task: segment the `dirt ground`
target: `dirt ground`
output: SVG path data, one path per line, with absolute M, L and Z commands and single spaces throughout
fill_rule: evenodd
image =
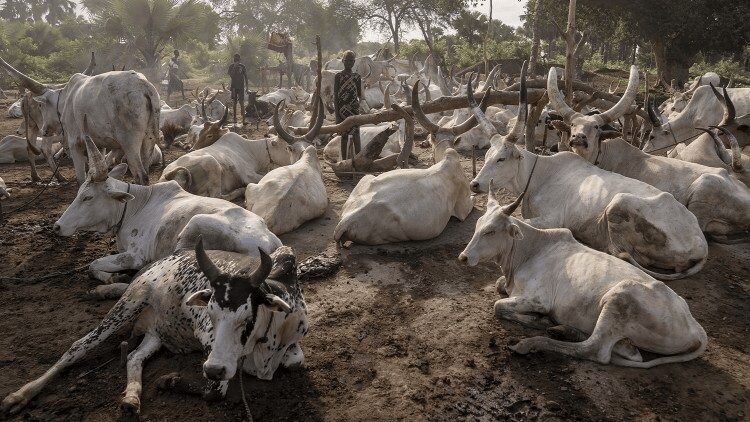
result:
M 338 251 L 331 237 L 341 209 L 355 182 L 339 182 L 331 173 L 324 174 L 331 205 L 325 215 L 280 238 L 295 249 L 300 260 L 313 255 L 341 253 L 344 265 L 334 276 L 305 283 L 304 290 L 310 314 L 310 335 L 301 343 L 307 359 L 305 369 L 295 372 L 279 370 L 272 381 L 243 378 L 255 421 L 286 420 L 676 420 L 749 420 L 750 408 L 750 246 L 710 246 L 710 260 L 698 275 L 668 284 L 689 302 L 691 311 L 710 336 L 708 351 L 695 361 L 643 370 L 605 366 L 547 353 L 517 356 L 506 348 L 521 338 L 545 333 L 493 318 L 492 306 L 498 296 L 493 287 L 500 270 L 491 263 L 472 268 L 460 265 L 456 257 L 470 238 L 483 206 L 473 211 L 465 222 L 451 221 L 443 234 L 434 240 L 377 247 L 359 247 Z M 16 213 L 6 213 L 32 199 L 42 188 L 30 184 L 27 163 L 0 165 L 0 174 L 14 192 L 2 205 L 7 220 L 0 229 L 0 398 L 47 370 L 72 343 L 97 325 L 114 302 L 89 300 L 85 293 L 98 284 L 84 270 L 89 262 L 112 251 L 105 235 L 81 233 L 67 239 L 53 235 L 52 225 L 76 195 L 76 183 L 49 187 L 30 207 Z M 119 361 L 118 343 L 127 337 L 122 332 L 43 390 L 15 420 L 105 421 L 118 419 L 121 393 L 127 380 Z M 156 378 L 175 370 L 199 379 L 201 355 L 175 355 L 163 350 L 145 364 L 141 419 L 154 421 L 213 420 L 240 421 L 246 416 L 235 379 L 225 402 L 207 403 L 199 398 L 156 390 Z M 14 132 L 19 120 L 6 119 L 6 101 L 1 102 L 0 136 Z M 74 181 L 72 164 L 66 159 L 61 173 Z M 173 149 L 166 152 L 167 163 L 185 152 Z M 428 151 L 416 147 L 421 159 L 427 164 Z M 151 169 L 151 181 L 157 180 L 161 170 Z M 47 179 L 52 172 L 44 165 L 40 174 Z M 465 170 L 471 174 L 470 160 L 465 160 Z M 256 135 L 266 132 L 263 123 Z

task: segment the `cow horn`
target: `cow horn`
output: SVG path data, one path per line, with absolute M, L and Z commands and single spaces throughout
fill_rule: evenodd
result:
M 486 91 L 488 87 L 492 85 L 497 73 L 498 73 L 501 68 L 501 64 L 500 66 L 499 64 L 494 66 L 487 77 L 485 81 L 485 85 L 483 87 L 483 91 Z
M 218 89 L 212 96 L 208 102 L 209 107 L 214 101 L 220 92 Z
M 362 80 L 366 80 L 371 76 L 372 72 L 372 67 L 369 62 L 366 62 L 366 63 L 368 67 L 368 74 L 365 76 L 360 79 Z
M 123 64 L 120 71 L 125 71 L 126 65 L 127 64 Z
M 510 134 L 514 135 L 516 140 L 524 138 L 523 137 L 528 118 L 528 107 L 527 92 L 526 77 L 528 62 L 524 61 L 522 66 L 520 78 L 519 96 L 518 113 L 516 122 L 513 128 L 510 132 Z
M 273 267 L 273 261 L 269 255 L 262 249 L 258 247 L 260 258 L 260 264 L 256 270 L 248 277 L 253 286 L 258 286 L 266 280 L 271 271 Z
M 525 186 L 522 192 L 514 201 L 514 202 L 500 209 L 505 215 L 509 216 L 517 209 L 528 190 L 539 156 L 537 155 L 536 157 Z
M 717 134 L 713 131 L 707 128 L 696 127 L 695 129 L 699 130 L 704 132 L 710 136 L 714 143 L 715 150 L 719 158 L 727 165 L 732 165 L 732 158 L 725 146 Z
M 83 119 L 83 125 L 82 125 L 89 163 L 91 178 L 92 181 L 99 182 L 106 180 L 108 176 L 107 167 L 103 156 L 89 135 L 89 130 L 87 118 L 87 114 L 84 114 Z
M 437 132 L 440 128 L 438 125 L 430 121 L 423 112 L 419 98 L 419 85 L 421 81 L 417 80 L 414 85 L 412 89 L 411 96 L 412 110 L 417 121 L 422 125 L 424 129 L 431 133 Z
M 209 121 L 206 113 L 205 103 L 206 95 L 204 95 L 201 99 L 201 117 L 203 118 L 204 122 L 208 122 Z
M 474 127 L 477 123 L 477 118 L 472 114 L 467 120 L 460 124 L 452 127 L 450 130 L 453 135 L 456 136 L 460 135 Z M 481 101 L 479 105 L 480 110 L 483 114 L 485 112 L 488 106 L 489 101 L 491 94 L 491 87 L 488 87 L 488 89 L 484 91 L 484 94 Z
M 215 283 L 222 274 L 221 270 L 214 264 L 206 253 L 203 245 L 202 236 L 199 236 L 195 248 L 195 255 L 198 267 L 212 285 Z
M 91 76 L 96 65 L 94 52 L 91 52 L 91 56 L 89 66 L 81 73 L 88 76 Z
M 305 141 L 311 143 L 318 134 L 322 126 L 324 117 L 323 102 L 321 97 L 317 97 L 317 102 L 316 106 L 318 109 L 317 118 L 314 125 L 305 135 L 299 136 L 290 135 L 281 123 L 278 116 L 280 107 L 284 102 L 284 100 L 280 101 L 276 106 L 273 117 L 273 124 L 278 136 L 291 145 L 297 142 Z
M 730 144 L 732 154 L 731 155 L 731 165 L 734 172 L 740 172 L 743 170 L 742 157 L 742 150 L 740 147 L 737 139 L 732 132 L 725 128 L 721 127 L 713 126 L 709 126 L 712 128 L 717 129 L 723 133 L 728 139 Z
M 576 113 L 565 101 L 564 98 L 560 92 L 558 87 L 557 72 L 554 66 L 549 69 L 547 84 L 547 88 L 550 102 L 556 111 L 562 116 L 564 120 L 569 121 L 572 116 Z
M 49 88 L 17 70 L 5 61 L 4 59 L 0 58 L 0 65 L 12 76 L 14 76 L 20 80 L 22 86 L 28 89 L 36 95 L 40 95 L 47 91 Z
M 430 89 L 429 88 L 431 84 L 431 78 L 429 78 L 425 88 L 425 98 L 427 102 L 430 102 L 432 100 L 431 95 Z
M 600 115 L 604 124 L 612 122 L 626 113 L 635 99 L 639 88 L 639 78 L 638 71 L 635 65 L 632 65 L 630 69 L 630 75 L 628 84 L 624 93 L 620 100 L 611 108 Z
M 719 93 L 717 89 L 713 85 L 711 81 L 709 84 L 714 94 L 722 105 L 724 111 L 722 120 L 719 126 L 723 126 L 729 124 L 735 119 L 736 115 L 736 110 L 734 105 L 732 101 L 728 95 L 726 87 L 723 88 L 723 95 Z
M 651 99 L 648 104 L 647 111 L 652 124 L 655 128 L 661 126 L 661 119 L 659 118 L 659 114 L 655 108 L 655 105 L 653 99 Z
M 477 104 L 474 95 L 472 84 L 473 79 L 475 74 L 472 72 L 469 78 L 466 88 L 468 104 L 474 116 L 479 123 L 480 126 L 487 136 L 491 137 L 495 135 L 497 131 L 494 125 L 489 120 L 481 109 Z M 485 93 L 485 98 L 489 94 Z M 485 99 L 483 98 L 483 104 Z
M 698 87 L 701 86 L 702 80 L 702 75 L 701 75 L 696 83 L 693 84 L 687 92 L 686 90 L 686 94 L 693 94 Z
M 220 126 L 218 127 L 222 127 L 227 123 L 228 117 L 228 108 L 225 104 L 224 109 L 225 109 L 224 113 L 222 117 L 217 123 Z
M 384 93 L 383 91 L 384 99 L 384 109 L 388 110 L 389 109 L 391 108 L 391 104 L 390 91 L 391 87 L 394 82 L 395 81 L 390 81 L 386 86 Z

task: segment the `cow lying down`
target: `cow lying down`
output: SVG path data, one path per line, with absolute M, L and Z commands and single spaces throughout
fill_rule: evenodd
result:
M 277 249 L 271 258 L 260 248 L 260 260 L 241 254 L 222 251 L 205 251 L 199 238 L 194 251 L 183 250 L 153 263 L 138 274 L 122 296 L 96 328 L 74 343 L 53 366 L 42 375 L 6 397 L 0 405 L 0 414 L 17 413 L 49 383 L 65 369 L 81 360 L 96 347 L 125 327 L 134 324 L 132 337 L 144 336 L 140 345 L 127 356 L 127 383 L 121 403 L 122 413 L 133 417 L 139 414 L 143 363 L 163 346 L 175 353 L 204 352 L 203 374 L 207 381 L 203 386 L 193 386 L 174 373 L 166 376 L 156 382 L 161 387 L 202 394 L 208 399 L 223 398 L 229 382 L 239 369 L 265 380 L 271 380 L 279 364 L 291 369 L 304 364 L 304 355 L 298 343 L 307 334 L 308 326 L 306 305 L 297 279 L 295 257 L 288 246 Z
M 130 270 L 138 270 L 147 264 L 170 254 L 177 249 L 193 246 L 200 234 L 209 248 L 256 255 L 258 247 L 269 253 L 282 245 L 280 240 L 268 230 L 262 219 L 241 207 L 220 199 L 199 197 L 186 192 L 175 182 L 159 183 L 149 186 L 135 185 L 119 180 L 127 169 L 127 164 L 120 164 L 108 173 L 101 154 L 87 136 L 86 144 L 89 158 L 90 173 L 80 188 L 75 199 L 53 226 L 54 232 L 62 236 L 70 236 L 79 230 L 115 233 L 118 254 L 101 257 L 90 264 L 90 271 L 95 278 L 109 282 L 114 273 Z
M 523 339 L 511 349 L 522 354 L 540 351 L 552 351 L 605 364 L 612 363 L 623 366 L 645 368 L 667 363 L 688 361 L 701 355 L 706 350 L 707 336 L 703 328 L 692 316 L 685 300 L 664 284 L 625 262 L 614 257 L 587 247 L 576 241 L 568 229 L 537 229 L 510 216 L 519 203 L 523 194 L 511 205 L 502 208 L 490 185 L 487 212 L 479 219 L 472 239 L 458 258 L 472 267 L 481 261 L 494 261 L 501 264 L 505 275 L 503 288 L 509 297 L 497 301 L 494 307 L 496 317 L 513 321 L 535 328 L 548 328 L 560 323 L 549 332 L 561 334 L 574 342 L 561 341 L 541 336 Z M 643 362 L 639 349 L 666 356 Z
M 266 174 L 257 184 L 253 183 L 248 184 L 245 193 L 245 207 L 262 218 L 272 233 L 278 235 L 292 231 L 307 221 L 317 218 L 324 214 L 328 206 L 328 199 L 315 146 L 308 146 L 300 159 L 296 163 L 275 169 Z

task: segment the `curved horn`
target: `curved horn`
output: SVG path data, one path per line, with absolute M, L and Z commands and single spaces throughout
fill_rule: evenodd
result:
M 89 135 L 89 130 L 87 118 L 87 114 L 84 114 L 82 127 L 87 150 L 87 154 L 89 158 L 89 169 L 92 181 L 99 182 L 106 180 L 108 176 L 107 167 L 103 156 Z
M 430 79 L 429 77 L 428 82 L 425 87 L 425 98 L 427 102 L 428 102 L 432 101 L 430 89 L 429 88 L 431 84 L 431 77 Z
M 456 136 L 460 135 L 474 127 L 477 123 L 477 119 L 475 115 L 472 114 L 472 116 L 462 123 L 458 125 L 453 126 L 450 130 L 453 135 Z M 483 113 L 485 112 L 488 106 L 489 101 L 491 94 L 491 87 L 487 87 L 489 88 L 485 91 L 479 106 L 480 111 Z
M 124 63 L 121 68 L 121 71 L 125 71 L 126 66 Z
M 386 86 L 384 93 L 383 91 L 384 99 L 384 109 L 388 110 L 389 109 L 391 108 L 391 104 L 390 91 L 391 87 L 394 82 L 395 81 L 390 81 Z
M 412 109 L 415 117 L 420 124 L 424 128 L 429 132 L 433 133 L 437 132 L 440 128 L 439 126 L 428 119 L 421 108 L 421 104 L 419 98 L 419 85 L 420 83 L 418 79 L 414 85 L 412 89 L 411 95 Z
M 10 75 L 15 77 L 19 79 L 22 86 L 28 89 L 36 95 L 40 95 L 47 91 L 49 88 L 26 75 L 22 73 L 13 67 L 0 57 L 0 64 Z
M 535 160 L 523 191 L 514 201 L 514 202 L 506 206 L 501 208 L 501 210 L 505 215 L 509 216 L 517 209 L 528 190 L 539 156 L 535 155 Z
M 715 132 L 711 130 L 706 128 L 696 127 L 695 129 L 702 131 L 706 133 L 710 136 L 714 143 L 715 150 L 719 158 L 727 165 L 732 165 L 732 158 L 723 143 L 719 137 Z
M 714 94 L 721 104 L 724 110 L 723 117 L 721 123 L 717 126 L 723 126 L 728 124 L 732 122 L 736 117 L 736 110 L 732 101 L 728 95 L 726 87 L 723 88 L 723 95 L 719 93 L 717 89 L 713 85 L 711 81 L 709 84 Z
M 264 250 L 259 247 L 258 252 L 260 255 L 260 264 L 250 276 L 250 281 L 253 285 L 258 286 L 268 278 L 268 274 L 271 274 L 271 270 L 273 269 L 273 260 Z
M 558 87 L 557 72 L 554 66 L 549 69 L 547 84 L 547 88 L 550 102 L 554 108 L 563 118 L 563 119 L 568 121 L 576 112 L 565 102 L 564 98 L 560 92 Z
M 494 136 L 497 132 L 496 128 L 489 120 L 477 104 L 474 95 L 472 84 L 475 75 L 473 71 L 469 78 L 466 89 L 468 104 L 474 116 L 479 123 L 483 131 L 490 137 Z M 486 92 L 484 96 L 488 96 Z
M 199 236 L 195 248 L 195 255 L 198 267 L 212 285 L 215 283 L 222 274 L 221 270 L 213 263 L 206 253 L 203 245 L 202 236 Z
M 639 88 L 639 77 L 637 69 L 635 65 L 631 65 L 629 81 L 624 94 L 618 102 L 611 108 L 600 115 L 604 124 L 609 123 L 617 119 L 626 113 L 635 99 Z
M 305 135 L 299 136 L 295 136 L 286 131 L 284 127 L 281 123 L 278 116 L 280 106 L 284 103 L 284 99 L 277 104 L 274 112 L 273 121 L 274 127 L 278 136 L 291 145 L 297 142 L 305 141 L 311 143 L 318 134 L 322 126 L 324 117 L 323 102 L 321 97 L 317 97 L 317 102 L 316 107 L 318 108 L 317 119 L 314 125 Z
M 509 141 L 514 142 L 523 137 L 528 118 L 528 107 L 527 94 L 526 77 L 528 62 L 524 61 L 521 71 L 520 79 L 519 96 L 518 113 L 516 122 L 509 134 L 515 135 L 515 139 Z
M 734 172 L 740 172 L 743 170 L 742 157 L 742 150 L 739 145 L 737 138 L 733 134 L 732 132 L 725 128 L 721 127 L 713 126 L 709 127 L 717 129 L 720 131 L 728 138 L 732 152 L 731 157 L 731 165 Z
M 218 127 L 222 127 L 227 123 L 228 117 L 228 108 L 225 104 L 224 108 L 225 110 L 223 116 L 217 123 L 220 126 Z
M 655 128 L 661 126 L 661 119 L 660 119 L 658 111 L 655 109 L 655 105 L 653 99 L 651 99 L 648 104 L 647 111 L 652 124 Z
M 687 91 L 686 90 L 686 94 L 693 94 L 698 87 L 701 86 L 702 82 L 702 75 L 701 75 L 696 83 L 695 82 L 691 88 Z
M 91 56 L 89 66 L 81 73 L 88 76 L 91 76 L 96 65 L 94 52 L 91 52 Z
M 214 101 L 220 92 L 218 89 L 212 96 L 208 102 L 209 107 Z
M 204 122 L 208 122 L 209 121 L 206 113 L 205 102 L 206 95 L 204 95 L 201 99 L 201 117 L 203 118 Z
M 368 74 L 365 76 L 361 78 L 362 81 L 366 80 L 371 76 L 372 72 L 372 67 L 369 62 L 366 62 L 366 63 L 368 67 Z
M 482 91 L 486 91 L 489 86 L 491 86 L 494 80 L 496 75 L 499 71 L 501 68 L 501 64 L 500 66 L 499 64 L 494 66 L 488 75 L 485 81 L 485 83 L 482 89 Z

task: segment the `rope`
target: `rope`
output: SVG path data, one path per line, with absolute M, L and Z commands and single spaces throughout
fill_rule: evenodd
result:
M 43 187 L 36 195 L 26 202 L 20 206 L 7 212 L 6 215 L 10 215 L 14 213 L 18 212 L 24 209 L 36 201 L 42 193 L 44 193 L 58 173 L 60 167 L 53 153 L 52 159 L 55 164 L 55 169 L 52 175 L 47 182 Z M 5 225 L 7 221 L 0 206 L 0 225 Z
M 244 364 L 245 356 L 243 356 L 241 360 L 239 369 L 240 373 L 240 382 L 241 396 L 245 409 L 248 421 L 249 422 L 253 422 L 253 419 L 247 399 L 244 387 L 243 375 L 244 371 Z

